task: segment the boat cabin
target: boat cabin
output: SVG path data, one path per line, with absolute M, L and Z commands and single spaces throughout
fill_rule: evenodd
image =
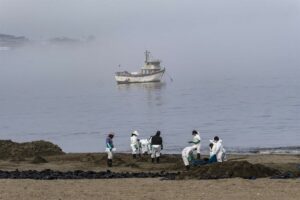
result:
M 148 51 L 145 52 L 146 60 L 145 58 L 145 63 L 141 70 L 141 74 L 145 75 L 149 74 L 153 74 L 153 73 L 161 71 L 160 60 L 149 60 L 150 52 Z

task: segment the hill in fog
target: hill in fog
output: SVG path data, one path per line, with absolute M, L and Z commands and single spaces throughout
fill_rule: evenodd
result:
M 22 46 L 30 42 L 31 41 L 27 38 L 23 36 L 17 36 L 5 34 L 1 34 L 0 32 L 0 47 L 4 47 L 11 48 Z

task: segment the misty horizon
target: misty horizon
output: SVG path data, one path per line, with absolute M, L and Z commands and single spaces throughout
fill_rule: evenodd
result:
M 106 51 L 120 62 L 112 65 L 124 64 L 129 66 L 138 65 L 132 61 L 141 56 L 142 52 L 149 50 L 160 58 L 170 66 L 178 65 L 183 66 L 210 66 L 219 70 L 223 70 L 228 67 L 237 70 L 241 68 L 273 66 L 275 68 L 283 65 L 291 67 L 299 67 L 300 33 L 300 5 L 299 1 L 261 0 L 242 1 L 232 0 L 224 2 L 219 0 L 213 1 L 163 1 L 100 1 L 90 0 L 86 1 L 70 0 L 60 2 L 47 0 L 43 1 L 33 0 L 22 1 L 14 0 L 0 0 L 0 33 L 23 36 L 35 41 L 64 37 L 81 40 L 93 35 L 96 39 L 94 50 L 101 52 Z M 179 59 L 174 62 L 175 57 Z

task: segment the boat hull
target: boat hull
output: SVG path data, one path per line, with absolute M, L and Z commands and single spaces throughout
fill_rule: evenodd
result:
M 160 82 L 162 78 L 165 71 L 165 69 L 164 69 L 160 71 L 152 74 L 142 75 L 116 75 L 115 78 L 118 84 L 122 84 L 137 83 L 155 82 Z

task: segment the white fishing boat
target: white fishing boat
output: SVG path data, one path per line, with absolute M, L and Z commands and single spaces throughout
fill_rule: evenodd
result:
M 150 52 L 146 50 L 145 55 L 145 63 L 143 67 L 141 68 L 140 72 L 130 72 L 124 71 L 115 73 L 115 78 L 118 84 L 138 83 L 153 82 L 160 82 L 162 78 L 165 71 L 165 69 L 160 66 L 161 61 L 160 60 L 150 59 Z

